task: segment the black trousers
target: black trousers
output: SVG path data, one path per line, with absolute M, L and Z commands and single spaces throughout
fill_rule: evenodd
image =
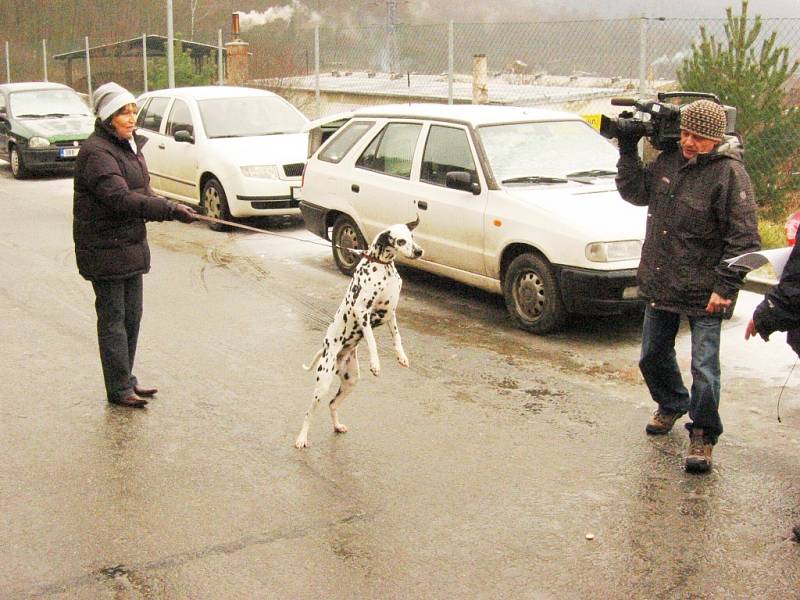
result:
M 120 400 L 133 394 L 133 388 L 138 382 L 132 373 L 143 306 L 143 283 L 142 274 L 123 279 L 92 282 L 96 298 L 95 303 L 99 349 L 107 397 L 109 401 Z

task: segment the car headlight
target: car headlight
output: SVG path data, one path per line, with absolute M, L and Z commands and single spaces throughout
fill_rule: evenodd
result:
M 641 240 L 628 240 L 624 241 L 602 242 L 596 242 L 588 244 L 585 250 L 586 258 L 593 262 L 609 262 L 629 260 L 635 260 L 641 258 L 641 250 L 642 244 Z
M 267 179 L 279 179 L 280 175 L 277 166 L 273 165 L 255 165 L 251 166 L 242 166 L 241 170 L 245 177 L 251 177 Z
M 29 139 L 28 146 L 31 148 L 42 148 L 46 147 L 50 145 L 50 141 L 47 138 L 36 136 Z

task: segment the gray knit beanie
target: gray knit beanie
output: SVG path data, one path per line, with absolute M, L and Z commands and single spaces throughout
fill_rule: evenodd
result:
M 127 90 L 114 82 L 109 82 L 98 87 L 93 93 L 92 98 L 93 106 L 95 114 L 103 121 L 111 117 L 118 110 L 128 104 L 136 103 L 135 97 Z
M 680 128 L 700 136 L 714 140 L 719 141 L 724 137 L 727 121 L 726 112 L 722 106 L 710 100 L 703 99 L 694 101 L 682 108 L 680 120 Z

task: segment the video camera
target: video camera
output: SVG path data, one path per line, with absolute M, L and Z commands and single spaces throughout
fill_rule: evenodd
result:
M 717 96 L 709 93 L 676 91 L 678 92 L 659 92 L 656 100 L 636 100 L 629 98 L 613 98 L 610 103 L 615 106 L 632 106 L 636 111 L 622 111 L 618 118 L 601 115 L 600 134 L 609 139 L 624 137 L 635 138 L 648 137 L 654 149 L 665 150 L 676 147 L 680 139 L 680 114 L 681 106 L 687 103 L 686 100 L 708 99 L 719 104 L 725 109 L 727 120 L 725 134 L 734 134 L 736 122 L 736 108 L 722 104 Z M 677 98 L 684 100 L 680 103 L 668 102 Z

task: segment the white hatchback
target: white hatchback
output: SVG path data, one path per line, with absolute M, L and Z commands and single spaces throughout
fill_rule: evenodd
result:
M 306 117 L 286 100 L 269 91 L 233 86 L 205 86 L 168 89 L 144 93 L 138 100 L 137 132 L 150 139 L 142 150 L 149 168 L 152 187 L 158 194 L 198 206 L 206 215 L 220 219 L 299 214 L 298 202 L 292 192 L 299 185 L 307 149 Z M 225 225 L 211 224 L 214 229 L 225 229 Z
M 633 206 L 622 200 L 615 187 L 617 152 L 614 146 L 575 114 L 516 107 L 414 104 L 363 108 L 331 120 L 311 123 L 310 154 L 304 173 L 300 207 L 308 230 L 333 242 L 333 257 L 341 272 L 351 273 L 359 257 L 348 249 L 363 248 L 385 226 L 421 219 L 414 236 L 426 253 L 413 266 L 503 295 L 509 312 L 519 326 L 540 335 L 560 328 L 569 313 L 610 314 L 640 306 L 635 279 L 645 232 L 646 208 Z M 328 136 L 317 150 L 314 142 Z

